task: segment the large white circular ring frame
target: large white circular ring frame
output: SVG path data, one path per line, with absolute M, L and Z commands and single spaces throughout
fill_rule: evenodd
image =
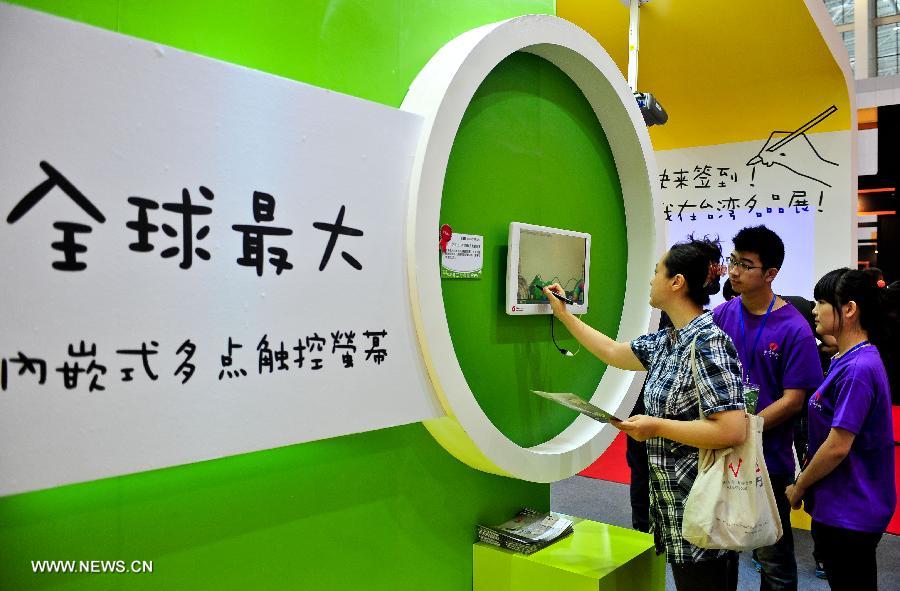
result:
M 585 468 L 606 449 L 616 434 L 615 429 L 581 415 L 557 437 L 534 447 L 522 448 L 499 431 L 481 409 L 466 381 L 455 353 L 445 313 L 437 255 L 442 193 L 448 161 L 463 116 L 479 86 L 500 62 L 516 51 L 532 53 L 552 63 L 572 79 L 590 103 L 611 145 L 624 197 L 628 251 L 626 290 L 618 337 L 621 341 L 646 332 L 652 320 L 648 305 L 650 273 L 659 254 L 656 237 L 661 234 L 653 213 L 654 157 L 645 124 L 629 87 L 611 58 L 595 39 L 574 24 L 554 16 L 530 15 L 472 29 L 446 44 L 424 67 L 412 84 L 401 108 L 424 117 L 424 124 L 411 175 L 407 243 L 411 302 L 419 343 L 433 385 L 447 417 L 425 422 L 429 430 L 445 448 L 467 464 L 480 470 L 536 482 L 550 482 L 566 478 Z M 634 373 L 608 368 L 591 400 L 601 406 L 627 416 L 635 401 Z M 592 297 L 593 305 L 605 305 Z

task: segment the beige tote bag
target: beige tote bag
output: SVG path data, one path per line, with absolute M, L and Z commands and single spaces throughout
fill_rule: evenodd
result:
M 698 474 L 686 500 L 682 528 L 683 538 L 695 546 L 712 549 L 749 550 L 774 544 L 783 533 L 769 476 L 763 455 L 762 438 L 764 418 L 746 413 L 746 437 L 744 443 L 736 447 L 714 450 L 700 448 Z M 691 348 L 691 365 L 698 397 L 700 403 L 700 382 L 696 364 L 696 337 Z M 701 420 L 705 420 L 701 405 L 700 414 Z

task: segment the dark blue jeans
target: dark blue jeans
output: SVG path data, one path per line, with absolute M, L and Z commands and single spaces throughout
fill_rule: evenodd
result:
M 790 516 L 791 509 L 785 493 L 786 487 L 794 481 L 793 475 L 770 475 L 771 480 L 783 531 L 782 537 L 773 545 L 754 550 L 753 556 L 762 566 L 760 586 L 760 591 L 796 591 L 798 586 L 798 578 Z
M 715 559 L 692 563 L 671 563 L 672 572 L 677 591 L 736 591 L 738 578 L 738 560 L 736 552 L 727 552 L 724 556 Z
M 834 591 L 877 591 L 877 582 L 876 548 L 882 536 L 881 532 L 874 533 L 862 532 L 829 526 L 813 520 L 811 532 L 819 555 L 824 565 L 830 587 Z
M 632 524 L 634 529 L 645 533 L 650 531 L 649 519 L 650 499 L 649 472 L 646 444 L 627 436 L 626 460 L 631 472 L 631 477 L 629 489 L 632 513 Z M 646 413 L 643 400 L 644 392 L 643 387 L 630 416 Z

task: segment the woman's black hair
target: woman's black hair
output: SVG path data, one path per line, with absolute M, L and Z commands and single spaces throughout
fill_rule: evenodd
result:
M 887 286 L 878 273 L 867 270 L 852 270 L 845 267 L 828 272 L 820 279 L 814 289 L 814 299 L 832 304 L 837 314 L 839 326 L 843 326 L 843 317 L 839 312 L 840 308 L 851 301 L 855 302 L 858 308 L 860 327 L 867 332 L 869 341 L 878 347 L 887 366 L 896 358 L 898 341 L 900 337 L 900 285 L 896 284 Z
M 727 301 L 739 295 L 734 289 L 730 281 L 730 279 L 726 279 L 722 287 L 722 293 L 725 300 Z
M 717 237 L 713 238 L 706 236 L 699 240 L 692 234 L 684 241 L 677 243 L 671 247 L 663 262 L 666 266 L 668 278 L 680 274 L 684 277 L 688 288 L 688 297 L 699 306 L 703 306 L 709 303 L 711 294 L 718 293 L 720 284 L 720 266 L 722 258 L 721 246 Z

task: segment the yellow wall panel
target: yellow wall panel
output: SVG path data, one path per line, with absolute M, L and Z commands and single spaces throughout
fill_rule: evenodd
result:
M 846 79 L 803 0 L 755 0 L 751 2 L 722 2 L 718 0 L 653 0 L 641 7 L 639 90 L 653 93 L 671 116 L 666 126 L 651 128 L 651 138 L 657 150 L 765 139 L 770 131 L 792 122 L 798 127 L 834 103 L 839 111 L 816 127 L 815 133 L 851 129 L 852 116 Z M 618 0 L 557 0 L 557 15 L 582 27 L 599 40 L 624 72 L 627 68 L 628 9 Z

